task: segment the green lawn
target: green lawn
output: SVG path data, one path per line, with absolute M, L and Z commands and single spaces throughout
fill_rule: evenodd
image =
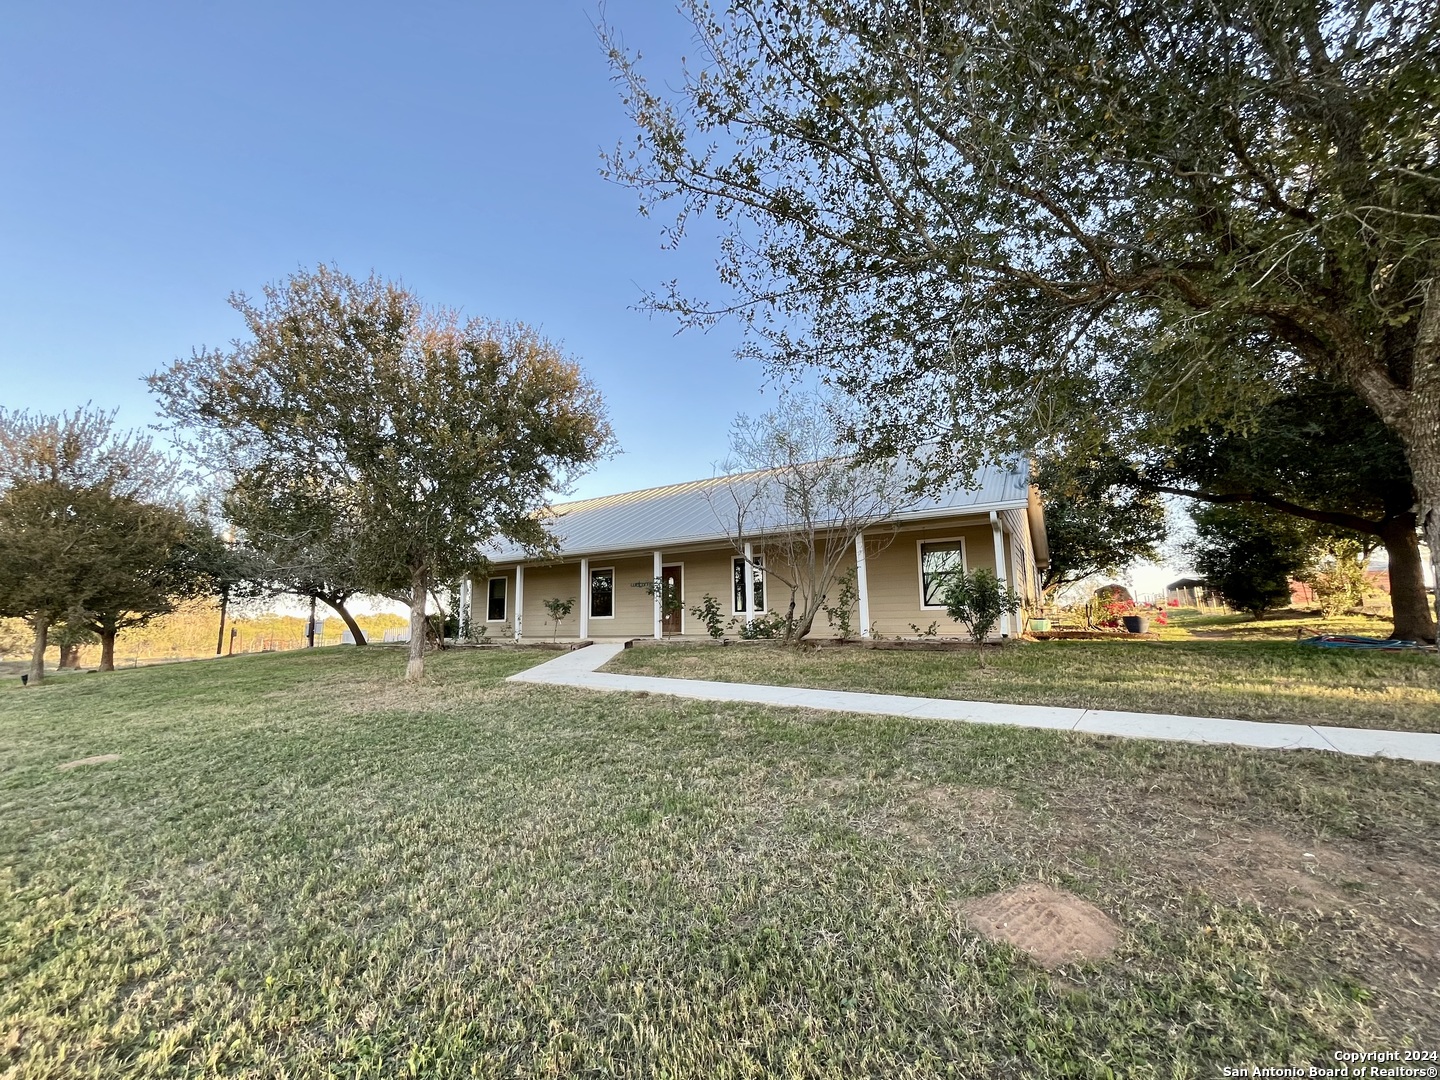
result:
M 1440 663 L 1434 655 L 1406 655 L 1320 649 L 1298 645 L 1292 640 L 1242 640 L 1082 641 L 1022 642 L 986 651 L 982 667 L 973 651 L 926 652 L 878 650 L 849 646 L 791 649 L 767 645 L 635 647 L 619 655 L 605 670 L 622 673 L 1016 703 L 1171 713 L 1264 721 L 1440 732 Z
M 1440 768 L 1312 753 L 1264 753 L 905 720 L 851 717 L 502 684 L 502 676 L 546 655 L 466 652 L 441 655 L 418 692 L 395 682 L 404 660 L 394 650 L 327 650 L 69 677 L 39 688 L 0 691 L 0 1074 L 18 1077 L 641 1077 L 1218 1076 L 1222 1065 L 1326 1062 L 1332 1050 L 1439 1046 Z M 982 941 L 956 915 L 964 900 L 1032 880 L 1095 902 L 1121 926 L 1119 950 L 1108 959 L 1047 972 L 1010 947 Z M 120 760 L 61 771 L 59 764 L 105 753 Z

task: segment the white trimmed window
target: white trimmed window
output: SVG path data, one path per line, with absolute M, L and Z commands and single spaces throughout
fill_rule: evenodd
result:
M 507 598 L 507 579 L 503 577 L 491 577 L 488 582 L 486 622 L 502 622 L 506 620 Z
M 614 618 L 614 568 L 603 568 L 590 571 L 590 619 Z
M 921 608 L 926 609 L 945 609 L 944 595 L 947 582 L 955 571 L 965 569 L 966 564 L 963 538 L 920 541 L 918 545 Z
M 733 613 L 742 614 L 749 610 L 745 593 L 745 558 L 737 557 L 732 560 L 733 582 L 732 597 Z M 759 613 L 766 611 L 765 593 L 764 564 L 763 556 L 757 555 L 753 558 L 753 594 L 754 612 Z

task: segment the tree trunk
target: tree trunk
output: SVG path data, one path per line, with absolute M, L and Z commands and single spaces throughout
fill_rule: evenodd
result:
M 228 596 L 229 590 L 228 586 L 221 591 L 220 608 L 220 624 L 217 636 L 216 656 L 221 655 L 224 645 L 225 625 L 228 606 Z
M 29 683 L 34 686 L 44 681 L 44 655 L 48 644 L 49 616 L 43 613 L 37 613 L 33 622 L 34 638 L 29 676 Z
M 62 644 L 60 648 L 57 670 L 78 668 L 78 644 Z
M 1429 278 L 1425 283 L 1425 299 L 1417 327 L 1406 413 L 1400 428 L 1418 499 L 1418 519 L 1421 533 L 1428 548 L 1435 577 L 1434 611 L 1440 621 L 1440 249 L 1432 249 Z M 1393 422 L 1384 409 L 1377 409 L 1388 424 Z
M 1431 610 L 1424 582 L 1423 563 L 1413 518 L 1404 517 L 1384 523 L 1379 533 L 1388 555 L 1390 590 L 1394 622 L 1393 638 L 1431 642 L 1436 641 L 1436 622 Z
M 1421 531 L 1429 551 L 1436 588 L 1434 593 L 1433 610 L 1440 622 L 1440 447 L 1436 447 L 1424 470 L 1418 467 L 1422 454 L 1413 451 L 1410 457 L 1415 475 L 1415 485 L 1419 496 Z
M 356 646 L 363 646 L 368 644 L 365 634 L 352 615 L 348 611 L 343 601 L 321 596 L 320 598 L 338 614 L 352 635 L 353 641 Z
M 408 659 L 405 677 L 407 681 L 419 680 L 424 674 L 424 654 L 426 634 L 426 607 L 428 591 L 428 571 L 422 568 L 412 571 L 410 614 L 410 637 Z
M 117 634 L 116 627 L 101 628 L 99 633 L 101 641 L 101 657 L 98 671 L 105 672 L 113 672 L 115 668 L 114 661 L 115 645 Z

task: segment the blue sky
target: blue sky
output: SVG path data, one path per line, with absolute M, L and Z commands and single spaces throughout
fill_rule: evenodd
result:
M 0 405 L 51 412 L 91 402 L 118 409 L 126 426 L 150 423 L 154 408 L 141 376 L 200 345 L 224 345 L 241 329 L 225 298 L 322 261 L 403 280 L 429 302 L 537 325 L 578 357 L 605 394 L 624 452 L 582 481 L 582 495 L 709 476 L 735 412 L 765 408 L 762 371 L 733 357 L 738 328 L 677 335 L 674 322 L 633 310 L 642 289 L 676 276 L 696 291 L 716 291 L 712 245 L 697 232 L 678 253 L 660 249 L 660 222 L 640 217 L 635 194 L 599 176 L 600 153 L 632 135 L 595 34 L 596 4 L 567 0 L 523 3 L 9 4 L 0 20 Z M 664 71 L 694 50 L 688 26 L 663 3 L 608 0 L 606 17 Z

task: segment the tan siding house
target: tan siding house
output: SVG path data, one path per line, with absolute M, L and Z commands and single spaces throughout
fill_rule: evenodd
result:
M 707 594 L 717 599 L 726 618 L 742 622 L 769 612 L 785 612 L 791 600 L 787 589 L 765 571 L 765 536 L 746 537 L 755 570 L 750 593 L 745 589 L 746 561 L 714 509 L 713 495 L 720 478 L 555 505 L 551 529 L 560 549 L 558 559 L 535 563 L 515 549 L 496 550 L 487 573 L 466 580 L 462 602 L 474 633 L 483 625 L 490 638 L 596 640 L 672 636 L 703 638 L 706 629 L 691 612 Z M 955 488 L 919 502 L 867 531 L 843 556 L 841 572 L 855 568 L 861 587 L 853 625 L 863 636 L 907 637 L 933 629 L 942 636 L 964 636 L 964 628 L 950 620 L 937 596 L 939 574 L 952 565 L 991 569 L 1019 595 L 1027 611 L 1039 604 L 1039 568 L 1048 559 L 1042 506 L 1023 466 L 986 468 L 977 477 L 974 489 Z M 678 588 L 686 610 L 664 621 L 658 601 L 643 587 L 661 575 Z M 570 615 L 552 624 L 544 603 L 551 598 L 574 601 Z M 1020 633 L 1026 613 L 1001 626 L 1002 636 Z M 830 636 L 822 614 L 811 636 Z

